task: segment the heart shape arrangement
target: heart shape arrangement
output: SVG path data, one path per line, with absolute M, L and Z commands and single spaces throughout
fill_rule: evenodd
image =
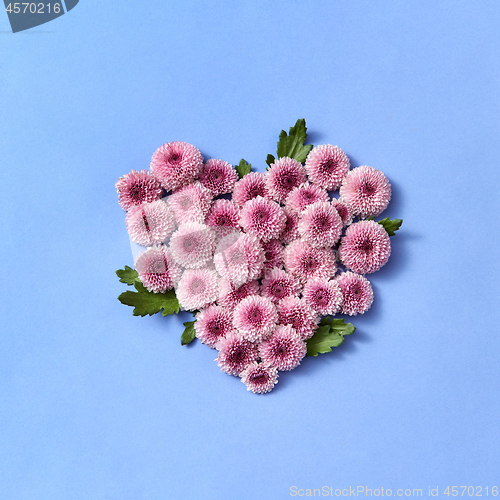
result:
M 374 301 L 372 287 L 365 275 L 379 270 L 387 261 L 391 252 L 390 238 L 401 225 L 402 219 L 373 220 L 386 209 L 391 198 L 391 186 L 383 172 L 369 166 L 351 167 L 347 155 L 337 146 L 304 144 L 307 137 L 305 119 L 300 119 L 288 132 L 280 131 L 276 157 L 268 155 L 266 173 L 252 172 L 250 164 L 243 160 L 236 167 L 222 160 L 210 159 L 205 162 L 196 146 L 181 142 L 169 142 L 154 151 L 149 171 L 133 171 L 119 179 L 116 185 L 120 205 L 126 212 L 126 225 L 131 240 L 145 248 L 135 260 L 134 270 L 128 266 L 116 272 L 121 282 L 134 286 L 135 291 L 126 291 L 119 296 L 120 302 L 134 307 L 133 314 L 143 316 L 161 312 L 165 316 L 184 310 L 194 312 L 195 320 L 186 322 L 180 344 L 185 345 L 195 339 L 218 351 L 216 360 L 222 372 L 240 377 L 250 391 L 261 394 L 271 391 L 277 382 L 279 371 L 295 369 L 305 356 L 316 356 L 342 344 L 345 336 L 354 333 L 355 327 L 335 314 L 354 316 L 365 313 Z

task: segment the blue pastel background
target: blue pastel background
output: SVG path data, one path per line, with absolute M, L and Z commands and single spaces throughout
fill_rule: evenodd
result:
M 357 487 L 401 489 L 438 487 L 442 499 L 447 485 L 500 487 L 499 366 L 499 265 L 500 3 L 496 0 L 422 0 L 198 1 L 102 2 L 83 0 L 69 14 L 26 32 L 11 34 L 6 13 L 0 11 L 0 226 L 1 230 L 0 441 L 0 499 L 42 500 L 280 499 L 305 489 Z M 195 144 L 204 155 L 236 163 L 243 158 L 262 171 L 267 153 L 274 153 L 278 132 L 305 117 L 312 144 L 333 143 L 345 150 L 354 166 L 365 164 L 381 169 L 393 184 L 393 201 L 384 215 L 405 219 L 401 231 L 394 237 L 391 261 L 372 278 L 376 299 L 371 311 L 352 320 L 359 330 L 331 354 L 306 359 L 298 369 L 282 375 L 275 391 L 263 397 L 250 394 L 239 380 L 219 372 L 214 351 L 198 343 L 180 347 L 181 323 L 189 318 L 136 317 L 115 298 L 125 289 L 113 272 L 134 262 L 114 186 L 117 178 L 133 169 L 148 168 L 152 152 L 164 142 L 179 140 Z

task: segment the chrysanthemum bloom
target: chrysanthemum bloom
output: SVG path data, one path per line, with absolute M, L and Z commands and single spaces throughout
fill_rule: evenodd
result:
M 372 220 L 365 220 L 352 224 L 348 227 L 339 247 L 339 259 L 346 267 L 359 274 L 368 274 L 379 270 L 388 260 L 391 253 L 391 245 L 389 235 L 382 225 Z
M 224 338 L 230 333 L 234 333 L 232 322 L 233 319 L 231 311 L 215 305 L 211 305 L 196 314 L 196 320 L 194 324 L 196 332 L 196 337 L 203 343 L 214 349 L 217 343 Z
M 231 310 L 246 297 L 257 294 L 259 290 L 259 284 L 257 280 L 250 281 L 238 287 L 232 284 L 229 280 L 222 278 L 219 284 L 219 295 L 218 304 Z
M 178 224 L 189 222 L 195 222 L 202 223 L 204 220 L 211 206 L 212 199 L 212 195 L 210 191 L 198 182 L 188 185 L 172 194 L 168 198 L 168 203 L 174 214 Z
M 305 164 L 305 169 L 310 181 L 328 190 L 338 190 L 342 181 L 349 171 L 350 165 L 349 159 L 342 149 L 328 144 L 329 145 L 320 145 L 313 148 L 308 155 Z
M 302 284 L 314 277 L 326 279 L 334 276 L 336 269 L 335 255 L 333 250 L 329 248 L 316 248 L 301 240 L 295 240 L 286 247 L 284 253 L 285 269 L 295 277 Z
M 173 233 L 169 244 L 174 258 L 179 265 L 189 268 L 202 268 L 212 258 L 214 249 L 212 234 L 209 228 L 205 225 L 194 222 L 181 224 L 177 230 Z
M 264 297 L 256 295 L 251 295 L 242 300 L 234 309 L 233 322 L 234 328 L 244 337 L 253 342 L 261 340 L 269 335 L 275 327 L 277 322 L 278 317 L 275 305 L 268 299 Z
M 274 302 L 278 302 L 285 297 L 298 295 L 301 289 L 300 283 L 290 274 L 280 269 L 275 268 L 268 273 L 262 281 L 261 290 L 261 295 L 268 298 Z
M 343 295 L 339 285 L 336 280 L 326 280 L 315 278 L 305 283 L 302 293 L 303 298 L 311 307 L 314 310 L 321 315 L 333 315 L 339 312 L 342 306 L 343 299 Z
M 317 202 L 310 205 L 302 212 L 298 228 L 302 239 L 314 247 L 331 247 L 339 240 L 342 230 L 342 221 L 336 209 L 328 202 Z
M 276 368 L 281 371 L 288 371 L 297 367 L 306 354 L 307 350 L 306 343 L 302 340 L 300 336 L 291 325 L 278 325 L 270 337 L 261 343 L 259 347 L 259 352 L 263 363 Z
M 182 308 L 186 310 L 193 310 L 200 309 L 216 301 L 218 297 L 218 276 L 216 272 L 212 270 L 201 268 L 203 269 L 186 269 L 182 275 L 176 290 L 176 296 Z
M 264 269 L 270 270 L 276 267 L 281 267 L 284 263 L 283 259 L 284 249 L 283 245 L 279 239 L 274 239 L 262 244 L 265 255 Z
M 351 224 L 353 219 L 353 214 L 351 209 L 347 203 L 346 203 L 341 199 L 332 198 L 331 202 L 332 206 L 336 209 L 340 216 L 342 221 L 343 227 L 345 227 Z
M 307 182 L 293 189 L 287 197 L 284 205 L 293 212 L 300 213 L 309 205 L 318 201 L 327 202 L 329 201 L 329 197 L 328 193 L 325 189 L 313 184 Z
M 342 198 L 352 209 L 354 215 L 358 215 L 363 218 L 371 216 L 376 216 L 383 212 L 388 205 L 391 198 L 391 186 L 387 178 L 381 171 L 369 166 L 361 166 L 351 170 L 343 181 L 339 192 Z
M 219 351 L 216 361 L 223 372 L 237 376 L 248 366 L 258 359 L 258 351 L 257 346 L 237 333 L 228 333 L 226 337 L 221 339 L 216 346 Z
M 157 247 L 151 247 L 139 255 L 135 263 L 135 269 L 138 273 L 139 277 L 141 281 L 148 291 L 158 293 L 163 293 L 175 286 L 181 277 L 182 269 L 173 259 L 170 250 L 164 245 Z
M 199 180 L 207 188 L 211 191 L 214 197 L 223 194 L 232 192 L 234 188 L 235 184 L 238 179 L 238 175 L 234 167 L 227 162 L 217 159 L 210 159 L 203 166 Z
M 279 324 L 292 326 L 300 336 L 303 341 L 313 336 L 314 332 L 319 321 L 319 317 L 304 299 L 300 299 L 297 297 L 290 296 L 283 299 L 277 304 L 278 316 L 278 320 Z
M 166 240 L 175 229 L 175 222 L 172 212 L 164 201 L 157 200 L 152 202 L 136 206 L 132 206 L 128 211 L 125 220 L 128 233 L 132 241 L 143 246 L 150 246 L 155 244 L 159 244 Z
M 213 229 L 217 237 L 220 238 L 239 228 L 240 209 L 233 201 L 224 199 L 219 199 L 214 201 L 206 217 L 205 222 L 207 225 Z
M 255 362 L 248 365 L 245 370 L 241 373 L 241 381 L 246 385 L 248 390 L 258 394 L 263 394 L 271 391 L 278 381 L 278 372 L 276 368 L 268 366 L 262 363 L 257 363 Z
M 132 206 L 151 202 L 160 199 L 163 193 L 163 190 L 159 181 L 144 170 L 139 171 L 133 170 L 128 174 L 119 178 L 115 186 L 119 196 L 119 203 L 122 209 L 127 210 Z
M 266 184 L 268 191 L 270 197 L 275 200 L 281 203 L 284 203 L 287 197 L 293 189 L 306 181 L 306 173 L 302 164 L 294 159 L 288 157 L 284 157 L 275 161 L 270 167 L 266 174 Z
M 240 214 L 240 224 L 247 233 L 255 236 L 265 242 L 278 237 L 285 227 L 286 217 L 278 203 L 268 199 L 260 196 L 248 201 L 244 204 Z
M 215 268 L 221 276 L 227 279 L 237 287 L 251 280 L 260 278 L 264 263 L 265 255 L 263 250 L 257 238 L 251 235 L 243 234 L 231 234 L 221 239 L 217 246 L 214 258 Z
M 371 306 L 373 301 L 373 291 L 370 282 L 363 276 L 348 271 L 340 274 L 336 279 L 342 291 L 343 299 L 342 313 L 354 316 L 365 313 Z
M 268 195 L 264 173 L 258 172 L 251 172 L 236 182 L 231 199 L 240 206 L 242 206 L 248 201 L 258 196 L 267 197 Z
M 159 147 L 155 152 L 152 157 L 150 168 L 151 172 L 159 181 L 163 187 L 168 191 L 177 189 L 194 181 L 200 174 L 203 164 L 203 158 L 199 150 L 193 145 L 183 142 L 176 141 L 165 144 Z
M 286 216 L 285 227 L 281 234 L 279 238 L 285 245 L 299 238 L 298 223 L 299 225 L 299 215 L 286 207 L 282 210 Z

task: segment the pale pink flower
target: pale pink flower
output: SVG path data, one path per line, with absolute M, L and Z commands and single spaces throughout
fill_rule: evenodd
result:
M 163 187 L 168 191 L 175 190 L 194 181 L 200 174 L 203 164 L 203 158 L 199 150 L 193 145 L 183 142 L 176 141 L 168 143 L 161 146 L 154 152 L 151 162 L 150 168 L 151 172 L 159 181 Z
M 353 316 L 364 313 L 371 307 L 373 300 L 373 291 L 370 282 L 363 276 L 348 271 L 340 274 L 336 279 L 342 291 L 343 299 L 342 313 Z
M 234 333 L 234 329 L 232 324 L 233 320 L 231 311 L 216 305 L 211 305 L 196 314 L 196 320 L 194 324 L 196 332 L 196 337 L 203 343 L 214 349 L 217 343 L 231 333 Z
M 186 269 L 182 275 L 176 290 L 177 298 L 182 308 L 186 310 L 199 310 L 216 301 L 218 297 L 218 277 L 216 272 L 209 269 L 203 268 L 201 269 Z
M 284 249 L 283 245 L 279 239 L 274 239 L 262 244 L 265 255 L 264 269 L 268 269 L 269 270 L 274 268 L 283 266 L 284 262 L 283 259 Z
M 286 207 L 282 210 L 286 217 L 285 227 L 281 234 L 279 238 L 285 245 L 299 238 L 298 223 L 299 225 L 299 215 Z
M 307 346 L 300 336 L 291 325 L 278 325 L 275 329 L 270 337 L 262 342 L 259 347 L 259 352 L 263 363 L 276 368 L 281 371 L 288 371 L 297 367 L 306 354 L 307 350 Z
M 284 157 L 275 161 L 270 167 L 266 174 L 266 184 L 268 191 L 270 197 L 275 200 L 281 203 L 284 203 L 288 195 L 293 189 L 306 181 L 306 173 L 303 166 L 296 160 L 288 157 Z
M 173 193 L 168 198 L 168 204 L 171 208 L 178 224 L 189 222 L 196 222 L 200 223 L 204 222 L 206 216 L 211 206 L 212 199 L 212 195 L 210 191 L 197 181 L 195 183 L 188 185 Z
M 348 227 L 339 247 L 339 259 L 346 267 L 359 274 L 368 274 L 379 270 L 388 260 L 391 253 L 391 245 L 389 235 L 382 225 L 372 220 L 365 220 L 352 224 Z
M 277 306 L 279 324 L 292 326 L 300 336 L 303 341 L 313 336 L 316 327 L 319 321 L 319 317 L 304 299 L 300 299 L 297 297 L 290 296 L 281 300 Z
M 219 199 L 214 201 L 206 217 L 205 222 L 208 226 L 212 228 L 219 239 L 239 228 L 240 209 L 233 201 L 224 199 Z
M 163 192 L 160 182 L 144 170 L 139 171 L 133 170 L 128 174 L 119 178 L 115 186 L 119 196 L 119 203 L 122 209 L 127 210 L 132 206 L 150 202 L 161 199 Z
M 268 195 L 264 173 L 258 172 L 251 172 L 236 182 L 232 196 L 233 201 L 240 206 L 242 206 L 248 201 L 258 196 L 267 197 Z
M 239 333 L 228 333 L 226 337 L 221 339 L 216 346 L 219 351 L 216 361 L 223 372 L 233 375 L 238 376 L 245 368 L 258 359 L 258 350 L 256 345 L 252 342 L 244 338 Z
M 149 248 L 144 252 L 139 255 L 135 263 L 135 270 L 138 272 L 139 278 L 148 291 L 158 293 L 163 293 L 175 286 L 179 280 L 182 272 L 181 268 L 174 260 L 169 249 L 163 246 Z
M 303 298 L 311 307 L 311 308 L 321 315 L 334 315 L 341 310 L 343 299 L 343 295 L 337 280 L 327 280 L 315 278 L 307 282 L 304 286 L 302 293 Z
M 285 297 L 298 295 L 301 289 L 300 283 L 290 274 L 280 269 L 275 268 L 268 272 L 262 282 L 261 291 L 261 295 L 270 299 L 274 302 L 278 302 Z
M 342 221 L 343 227 L 345 227 L 351 224 L 353 219 L 353 214 L 351 209 L 347 203 L 346 203 L 341 199 L 332 198 L 331 202 L 332 206 L 336 209 L 340 216 Z
M 125 218 L 128 233 L 132 241 L 143 246 L 150 246 L 156 244 L 160 244 L 168 238 L 175 228 L 175 224 L 173 214 L 165 202 L 161 200 L 157 200 L 150 203 L 130 207 Z
M 241 381 L 246 385 L 248 390 L 258 394 L 263 394 L 271 391 L 278 381 L 278 372 L 276 368 L 268 366 L 262 363 L 253 362 L 246 367 L 241 373 Z
M 331 247 L 339 240 L 342 230 L 342 221 L 336 209 L 328 202 L 316 202 L 308 206 L 302 213 L 298 228 L 302 239 L 314 247 Z
M 261 340 L 269 335 L 276 325 L 278 317 L 275 305 L 268 299 L 264 297 L 256 295 L 250 295 L 237 304 L 234 310 L 233 321 L 234 328 L 244 337 L 253 342 Z
M 344 151 L 336 146 L 328 145 L 320 145 L 313 148 L 308 155 L 305 164 L 305 168 L 310 181 L 328 190 L 336 190 L 340 187 L 342 180 L 347 174 L 350 167 L 350 163 L 348 158 Z
M 360 166 L 350 171 L 343 181 L 339 191 L 343 201 L 349 205 L 352 210 L 353 214 L 365 218 L 371 216 L 376 216 L 383 212 L 388 205 L 391 198 L 391 186 L 387 178 L 381 171 L 369 166 Z
M 318 201 L 327 202 L 329 201 L 329 197 L 328 193 L 325 189 L 313 184 L 306 182 L 297 187 L 294 188 L 287 197 L 284 205 L 293 212 L 300 213 L 309 205 Z
M 227 162 L 217 159 L 210 159 L 203 166 L 199 180 L 207 188 L 211 191 L 214 197 L 223 194 L 230 193 L 233 191 L 235 184 L 238 179 L 238 175 L 234 167 Z
M 205 225 L 194 222 L 181 224 L 177 230 L 172 234 L 169 245 L 173 256 L 177 263 L 188 268 L 199 268 L 204 267 L 213 256 L 214 246 L 212 234 L 209 228 Z
M 248 201 L 244 204 L 240 214 L 240 224 L 246 233 L 253 235 L 265 242 L 278 237 L 285 227 L 286 217 L 278 203 L 263 197 L 259 196 Z
M 218 304 L 231 310 L 242 300 L 250 295 L 256 295 L 259 290 L 259 284 L 257 280 L 252 280 L 237 287 L 228 280 L 222 277 L 219 284 L 219 295 Z

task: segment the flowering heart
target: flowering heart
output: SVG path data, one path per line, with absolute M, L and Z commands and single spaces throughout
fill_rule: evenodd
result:
M 305 356 L 316 356 L 342 344 L 345 336 L 354 333 L 355 327 L 335 314 L 354 316 L 365 313 L 374 301 L 372 287 L 365 275 L 379 270 L 387 261 L 391 252 L 390 238 L 403 222 L 399 219 L 373 220 L 387 207 L 391 197 L 391 186 L 384 174 L 370 165 L 351 168 L 348 157 L 339 147 L 330 145 L 305 145 L 307 134 L 304 119 L 300 119 L 288 133 L 280 132 L 276 157 L 267 155 L 267 172 L 251 172 L 251 166 L 244 159 L 235 167 L 222 160 L 210 159 L 204 163 L 202 155 L 195 146 L 182 142 L 169 142 L 154 151 L 149 171 L 133 171 L 119 179 L 116 185 L 120 205 L 126 212 L 126 225 L 131 240 L 145 248 L 135 260 L 134 269 L 127 266 L 117 272 L 121 282 L 134 286 L 135 292 L 127 291 L 118 296 L 121 302 L 134 308 L 133 315 L 176 314 L 181 309 L 194 312 L 195 320 L 187 322 L 180 342 L 183 346 L 196 338 L 218 352 L 216 361 L 223 372 L 240 377 L 249 390 L 259 394 L 271 391 L 278 379 L 278 371 L 295 369 Z

